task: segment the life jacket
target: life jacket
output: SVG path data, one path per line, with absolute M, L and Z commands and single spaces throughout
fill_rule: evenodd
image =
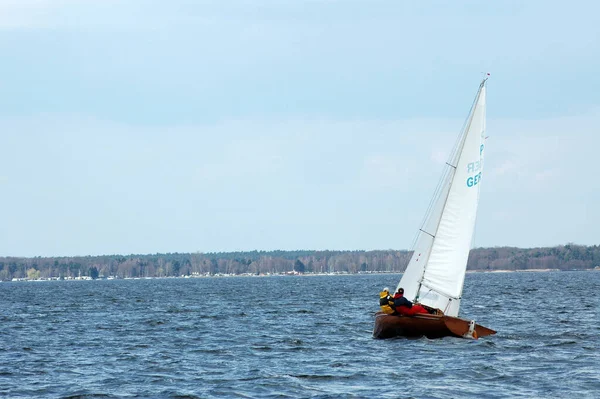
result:
M 380 292 L 380 305 L 381 311 L 387 314 L 391 314 L 395 312 L 393 305 L 393 301 L 390 296 L 388 292 L 384 291 Z

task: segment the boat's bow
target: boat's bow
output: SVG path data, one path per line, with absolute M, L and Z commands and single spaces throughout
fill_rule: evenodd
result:
M 469 338 L 478 339 L 476 338 L 492 335 L 497 332 L 493 330 L 475 323 L 474 319 L 470 321 L 455 317 L 448 316 L 444 316 L 444 322 L 446 326 L 454 335 L 459 336 L 466 338 Z
M 375 323 L 373 333 L 373 338 L 383 339 L 403 336 L 406 337 L 420 337 L 425 336 L 432 339 L 448 336 L 476 339 L 480 337 L 491 335 L 496 333 L 495 331 L 475 323 L 476 322 L 454 317 L 442 315 L 426 314 L 419 314 L 412 316 L 389 315 L 378 311 L 375 317 Z

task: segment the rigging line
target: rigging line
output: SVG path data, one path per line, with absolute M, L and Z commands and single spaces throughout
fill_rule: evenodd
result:
M 462 143 L 463 135 L 468 129 L 470 125 L 472 113 L 473 113 L 478 101 L 480 96 L 481 90 L 485 84 L 488 78 L 484 78 L 481 83 L 476 93 L 475 99 L 472 103 L 468 114 L 461 128 L 461 135 L 459 135 L 455 143 L 451 152 L 450 160 L 454 159 L 459 152 L 459 149 Z M 454 162 L 457 164 L 459 162 Z
M 472 235 L 469 252 L 475 245 L 476 236 L 475 232 L 477 228 L 477 224 L 476 222 L 477 216 L 476 214 L 473 222 L 474 224 L 474 234 Z M 485 136 L 486 128 L 486 108 L 484 107 L 482 111 L 483 115 L 483 125 L 482 136 Z M 478 185 L 477 190 L 477 205 L 479 202 L 479 198 L 481 191 L 481 187 L 482 186 Z M 483 87 L 488 79 L 490 74 L 488 73 L 486 79 L 485 77 L 480 86 L 480 92 Z M 464 280 L 463 280 L 460 287 L 460 292 L 462 292 L 464 285 Z M 468 260 L 465 266 L 466 271 L 468 265 Z M 484 138 L 485 142 L 489 136 Z
M 443 291 L 432 287 L 428 285 L 426 281 L 422 280 L 421 281 L 421 286 L 423 286 L 429 289 L 428 293 L 432 291 L 441 295 L 451 300 L 459 300 L 463 297 L 459 296 L 455 296 Z
M 418 302 L 418 301 L 420 294 L 419 292 L 420 288 L 422 285 L 420 285 L 419 289 L 417 291 L 416 295 L 414 299 L 414 302 Z M 426 286 L 424 287 L 429 288 L 429 290 L 425 295 L 425 296 L 429 294 L 432 290 L 432 289 Z
M 477 105 L 481 96 L 481 91 L 485 84 L 486 80 L 483 80 L 479 87 L 468 116 L 463 130 L 459 136 L 459 145 L 456 149 L 456 153 L 452 157 L 453 163 L 459 164 L 462 154 L 461 154 L 467 138 Z M 445 194 L 444 203 L 442 207 L 442 213 L 437 221 L 437 224 L 435 228 L 435 235 L 437 235 L 444 209 L 448 200 L 455 175 L 456 169 L 449 169 L 451 171 L 448 182 L 448 189 Z M 426 267 L 424 267 L 422 273 L 419 285 L 417 289 L 417 297 L 425 275 Z M 429 246 L 428 251 L 427 258 L 429 258 L 433 247 L 433 243 Z
M 455 160 L 459 151 L 460 147 L 464 144 L 464 140 L 472 119 L 472 115 L 479 99 L 481 90 L 488 78 L 486 76 L 482 81 L 479 87 L 474 100 L 470 108 L 470 111 L 461 128 L 461 133 L 457 138 L 455 142 L 448 161 L 446 164 L 456 170 L 456 166 L 453 166 L 452 163 L 458 164 L 458 160 Z M 449 171 L 445 170 L 434 191 L 434 194 L 429 204 L 424 217 L 421 223 L 421 227 L 424 228 L 431 216 L 433 206 L 438 200 L 445 182 L 448 178 Z M 418 241 L 419 233 L 418 231 L 413 240 L 411 247 L 414 250 Z M 450 162 L 454 160 L 457 162 Z
M 421 223 L 421 227 L 425 227 L 426 224 L 430 216 L 433 207 L 439 195 L 448 172 L 445 169 L 442 174 L 442 178 L 439 180 L 429 204 L 424 217 Z
M 455 155 L 456 158 L 454 163 L 459 164 L 462 155 L 461 153 L 464 147 L 470 128 L 474 115 L 475 110 L 481 95 L 481 89 L 485 83 L 485 79 L 481 84 L 477 93 L 475 100 L 472 105 L 469 115 L 467 119 L 468 122 L 465 129 L 460 136 L 460 144 Z M 444 209 L 448 200 L 450 193 L 449 189 L 444 200 L 444 206 L 440 209 Z M 455 174 L 456 173 L 452 173 L 449 183 L 450 187 L 452 185 Z M 441 219 L 441 216 L 437 223 L 435 235 L 437 235 L 437 233 Z M 454 172 L 457 171 L 455 167 Z
M 435 238 L 435 236 L 428 232 L 422 229 L 419 229 L 419 231 L 424 233 L 432 237 L 433 238 Z
M 446 184 L 449 179 L 449 175 L 453 173 L 453 170 L 444 165 L 444 169 L 432 196 L 427 209 L 423 218 L 420 225 L 422 229 L 425 228 L 430 219 L 432 218 L 433 214 L 434 205 L 436 204 L 438 199 L 442 196 L 443 190 L 447 187 Z M 414 250 L 417 244 L 420 234 L 418 230 L 410 247 Z M 447 163 L 446 164 L 452 167 L 453 166 Z

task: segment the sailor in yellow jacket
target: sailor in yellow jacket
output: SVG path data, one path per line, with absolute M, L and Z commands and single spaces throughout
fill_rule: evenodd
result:
M 394 302 L 389 292 L 389 290 L 386 286 L 380 293 L 380 305 L 382 312 L 386 313 L 387 314 L 391 314 L 395 313 Z

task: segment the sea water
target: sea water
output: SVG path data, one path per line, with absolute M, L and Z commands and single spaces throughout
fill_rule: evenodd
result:
M 401 275 L 387 274 L 331 276 L 241 277 L 220 278 L 0 283 L 0 396 L 12 398 L 424 398 L 600 398 L 600 271 L 579 272 L 507 273 L 473 273 L 466 276 L 461 315 L 498 331 L 497 335 L 475 340 L 453 338 L 373 340 L 374 313 L 378 310 L 378 293 L 383 286 L 395 287 Z

